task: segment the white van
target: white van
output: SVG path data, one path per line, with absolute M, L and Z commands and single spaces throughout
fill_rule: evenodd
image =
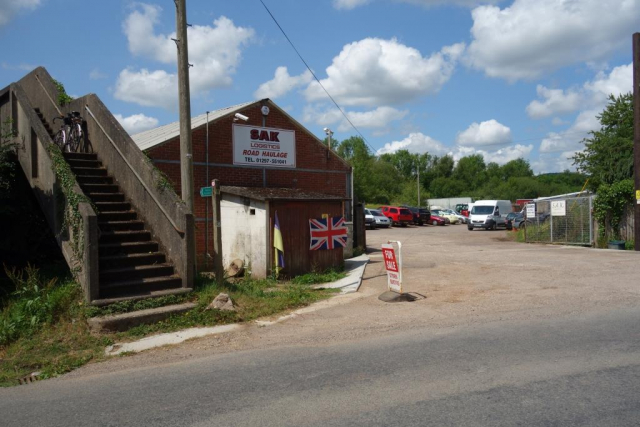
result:
M 471 231 L 475 228 L 481 228 L 494 230 L 498 227 L 503 227 L 506 229 L 511 229 L 511 225 L 506 219 L 507 214 L 512 212 L 512 205 L 510 201 L 506 200 L 480 200 L 473 203 L 473 205 L 470 210 L 469 217 L 468 230 Z

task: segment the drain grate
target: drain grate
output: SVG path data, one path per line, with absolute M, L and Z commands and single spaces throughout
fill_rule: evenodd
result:
M 24 385 L 32 383 L 38 380 L 39 380 L 39 376 L 41 375 L 41 372 L 34 372 L 24 377 L 18 379 L 20 385 Z

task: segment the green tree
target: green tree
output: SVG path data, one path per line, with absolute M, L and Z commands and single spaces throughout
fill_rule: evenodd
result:
M 482 184 L 486 179 L 486 167 L 483 156 L 480 153 L 463 157 L 459 160 L 453 172 L 453 178 L 467 183 L 467 190 L 471 190 Z
M 500 169 L 501 170 L 502 178 L 506 180 L 513 177 L 531 177 L 534 175 L 530 165 L 528 161 L 522 158 L 517 158 L 519 159 L 512 160 L 503 165 Z
M 429 187 L 429 192 L 433 198 L 455 197 L 464 195 L 465 192 L 469 191 L 467 183 L 463 181 L 452 178 L 439 177 L 432 181 Z
M 583 140 L 585 147 L 583 152 L 576 153 L 573 159 L 579 170 L 590 176 L 590 187 L 595 190 L 602 184 L 610 184 L 633 177 L 633 97 L 631 93 L 617 96 L 610 95 L 608 104 L 602 113 L 597 116 L 601 125 L 600 130 L 590 132 L 591 137 Z

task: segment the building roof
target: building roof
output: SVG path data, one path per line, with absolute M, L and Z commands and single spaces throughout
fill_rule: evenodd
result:
M 309 201 L 328 200 L 338 201 L 347 200 L 351 200 L 347 197 L 326 194 L 293 188 L 275 188 L 253 187 L 225 186 L 220 187 L 220 192 L 258 200 L 305 200 Z
M 143 151 L 174 138 L 180 134 L 180 122 L 179 121 L 136 134 L 131 137 L 138 147 Z M 252 101 L 224 108 L 214 111 L 208 113 L 208 120 L 211 122 L 228 115 L 261 101 Z M 191 122 L 192 130 L 206 124 L 207 120 L 207 113 L 191 118 Z

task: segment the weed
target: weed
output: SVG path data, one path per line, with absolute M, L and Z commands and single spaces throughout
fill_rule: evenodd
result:
M 328 269 L 321 273 L 314 272 L 303 275 L 298 276 L 292 279 L 292 283 L 298 285 L 308 285 L 325 283 L 332 282 L 339 280 L 346 277 L 346 273 L 342 271 L 338 271 L 334 269 Z
M 79 286 L 68 279 L 60 285 L 56 286 L 57 278 L 43 279 L 36 268 L 29 266 L 22 272 L 6 269 L 6 273 L 17 289 L 12 293 L 8 302 L 0 315 L 0 345 L 5 345 L 21 337 L 30 335 L 44 324 L 51 324 L 67 314 L 73 301 L 77 299 L 80 291 Z

